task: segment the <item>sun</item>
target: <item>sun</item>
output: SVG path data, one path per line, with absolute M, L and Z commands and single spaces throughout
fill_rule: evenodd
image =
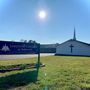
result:
M 42 10 L 38 12 L 40 13 L 38 15 L 40 19 L 45 19 L 47 15 L 46 11 Z

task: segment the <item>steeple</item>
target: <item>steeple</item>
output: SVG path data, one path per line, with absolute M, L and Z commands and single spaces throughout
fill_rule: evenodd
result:
M 76 33 L 75 28 L 74 26 L 74 31 L 73 40 L 76 40 Z

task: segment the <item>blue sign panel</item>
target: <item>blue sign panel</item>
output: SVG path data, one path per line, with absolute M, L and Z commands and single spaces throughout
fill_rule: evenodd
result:
M 39 52 L 38 44 L 36 43 L 28 43 L 20 42 L 6 41 L 0 41 L 0 54 L 38 54 Z

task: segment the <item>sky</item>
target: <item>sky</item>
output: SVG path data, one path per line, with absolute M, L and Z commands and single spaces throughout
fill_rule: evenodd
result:
M 84 41 L 82 42 L 90 43 L 90 0 L 0 0 L 0 40 L 7 40 L 20 41 L 21 39 L 30 40 L 35 40 L 35 41 L 43 44 L 52 43 L 61 43 L 69 39 L 72 39 L 73 37 L 74 28 L 75 26 L 77 40 Z M 40 10 L 44 10 L 47 14 L 47 17 L 43 20 L 42 20 L 38 17 L 38 13 Z

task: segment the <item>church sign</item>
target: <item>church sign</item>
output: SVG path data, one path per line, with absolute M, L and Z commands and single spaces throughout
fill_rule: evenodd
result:
M 0 54 L 38 54 L 39 50 L 38 48 L 38 44 L 36 43 L 30 43 L 20 42 L 6 41 L 0 41 Z

